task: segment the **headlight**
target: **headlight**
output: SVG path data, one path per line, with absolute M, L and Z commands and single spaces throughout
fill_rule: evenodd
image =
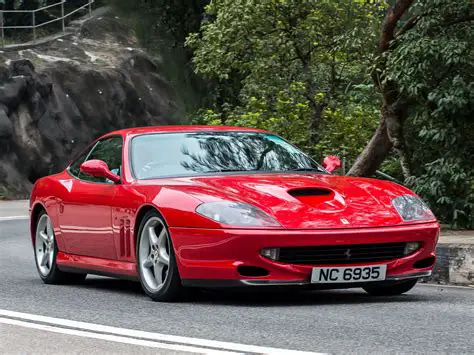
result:
M 414 221 L 431 220 L 435 218 L 434 214 L 431 211 L 423 202 L 419 197 L 410 195 L 405 195 L 393 199 L 392 204 L 404 221 Z
M 277 221 L 267 214 L 256 207 L 245 203 L 237 202 L 224 201 L 220 202 L 215 202 L 203 203 L 196 208 L 196 212 L 204 216 L 220 223 L 233 226 L 250 227 L 279 227 L 281 226 Z

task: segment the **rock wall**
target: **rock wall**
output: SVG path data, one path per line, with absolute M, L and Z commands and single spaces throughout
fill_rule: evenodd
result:
M 32 184 L 39 177 L 62 170 L 73 157 L 95 138 L 109 131 L 126 127 L 174 124 L 176 110 L 173 90 L 169 83 L 160 75 L 160 61 L 137 48 L 136 39 L 127 27 L 116 17 L 108 16 L 89 20 L 81 25 L 78 33 L 38 48 L 0 54 L 5 65 L 0 68 L 0 196 L 20 198 L 28 196 Z

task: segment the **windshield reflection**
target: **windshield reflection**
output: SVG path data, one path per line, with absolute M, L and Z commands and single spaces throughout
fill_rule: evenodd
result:
M 250 132 L 201 132 L 152 134 L 133 137 L 131 149 L 132 169 L 136 179 L 146 179 L 162 177 L 200 175 L 221 172 L 273 172 L 306 171 L 325 172 L 319 165 L 299 150 L 278 136 L 269 134 Z

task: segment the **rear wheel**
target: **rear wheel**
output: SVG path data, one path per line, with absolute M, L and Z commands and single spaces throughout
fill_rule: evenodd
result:
M 147 295 L 155 301 L 169 302 L 181 300 L 184 292 L 178 270 L 175 256 L 170 236 L 165 223 L 161 216 L 155 211 L 150 211 L 144 217 L 141 223 L 138 236 L 137 247 L 137 266 L 142 287 Z
M 405 293 L 411 290 L 416 284 L 418 280 L 414 279 L 412 280 L 401 281 L 394 284 L 388 285 L 382 285 L 366 286 L 362 288 L 371 295 L 376 296 L 391 296 L 400 295 Z
M 56 263 L 56 259 L 58 251 L 57 243 L 56 243 L 52 221 L 44 210 L 39 216 L 36 225 L 35 241 L 34 245 L 35 259 L 35 263 L 40 277 L 45 284 L 54 284 L 77 283 L 84 281 L 86 274 L 82 273 L 69 273 L 59 270 Z

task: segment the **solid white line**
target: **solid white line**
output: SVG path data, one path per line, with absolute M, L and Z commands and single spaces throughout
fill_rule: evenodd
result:
M 299 351 L 241 344 L 180 336 L 171 335 L 121 328 L 64 319 L 4 310 L 0 309 L 0 316 L 15 318 L 28 321 L 46 323 L 50 325 L 67 327 L 81 330 L 105 333 L 113 335 L 123 336 L 149 340 L 160 341 L 189 345 L 193 346 L 210 347 L 218 349 L 249 353 L 291 355 L 322 355 L 322 353 Z
M 29 219 L 29 216 L 9 216 L 7 217 L 0 217 L 0 221 L 17 220 L 25 220 Z
M 133 345 L 177 351 L 190 352 L 194 353 L 207 354 L 224 355 L 229 354 L 236 355 L 240 353 L 207 349 L 183 345 L 160 343 L 161 342 L 150 341 L 120 336 L 96 333 L 71 329 L 63 328 L 40 324 L 27 322 L 6 318 L 0 318 L 0 323 L 51 332 L 95 339 L 106 341 L 115 342 Z

